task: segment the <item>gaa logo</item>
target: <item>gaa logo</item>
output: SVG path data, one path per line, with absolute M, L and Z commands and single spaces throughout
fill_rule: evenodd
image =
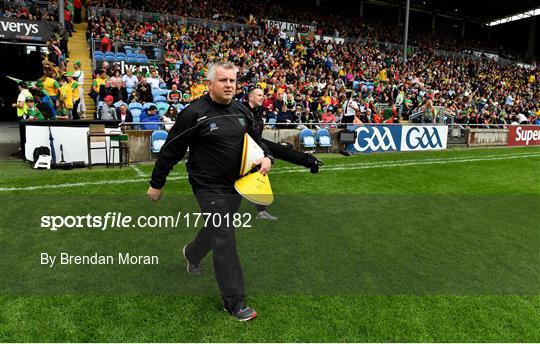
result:
M 363 126 L 356 129 L 357 137 L 353 147 L 360 152 L 387 151 L 396 150 L 400 149 L 396 146 L 396 142 L 400 142 L 400 137 L 393 137 L 401 133 L 401 128 L 397 127 L 393 130 L 389 127 L 384 127 L 380 126 L 376 127 L 372 126 Z
M 432 149 L 443 148 L 443 143 L 436 127 L 411 127 L 407 132 L 405 138 L 405 143 L 406 147 L 412 150 L 419 149 Z

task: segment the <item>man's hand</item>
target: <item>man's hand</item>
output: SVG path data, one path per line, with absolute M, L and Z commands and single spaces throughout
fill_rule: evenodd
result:
M 264 175 L 268 174 L 270 172 L 271 166 L 272 164 L 270 159 L 266 157 L 262 157 L 264 158 L 258 159 L 255 163 L 256 165 L 260 165 L 259 170 L 260 173 Z
M 147 192 L 147 194 L 148 198 L 152 201 L 157 201 L 161 199 L 163 193 L 161 189 L 156 189 L 150 186 Z

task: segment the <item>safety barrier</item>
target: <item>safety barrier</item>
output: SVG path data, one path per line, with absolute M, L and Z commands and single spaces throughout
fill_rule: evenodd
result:
M 503 146 L 540 146 L 540 125 L 509 125 L 498 128 L 489 128 L 484 125 L 468 126 L 459 124 L 445 125 L 405 123 L 401 124 L 377 124 L 349 125 L 340 124 L 332 128 L 322 128 L 325 123 L 303 123 L 294 128 L 276 129 L 267 128 L 262 132 L 265 139 L 275 142 L 288 144 L 300 151 L 335 152 L 363 153 L 444 150 L 453 146 L 472 147 Z M 25 158 L 38 146 L 46 145 L 50 138 L 48 128 L 51 127 L 56 147 L 62 144 L 70 149 L 66 152 L 72 161 L 85 161 L 87 157 L 86 140 L 89 125 L 97 123 L 104 124 L 107 130 L 120 130 L 127 134 L 131 162 L 147 161 L 156 157 L 150 151 L 152 133 L 158 129 L 169 131 L 175 123 L 157 122 L 132 122 L 80 120 L 82 121 L 21 121 L 21 148 L 28 153 Z M 309 146 L 300 137 L 300 133 L 308 131 L 314 139 Z M 328 141 L 324 143 L 316 137 L 320 129 L 327 130 Z M 146 125 L 157 125 L 153 130 L 146 129 Z

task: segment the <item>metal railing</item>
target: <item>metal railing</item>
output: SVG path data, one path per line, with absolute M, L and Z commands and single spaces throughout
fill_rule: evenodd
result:
M 193 25 L 201 27 L 221 30 L 225 31 L 231 29 L 243 31 L 247 31 L 255 29 L 259 31 L 259 26 L 225 21 L 219 21 L 208 19 L 185 17 L 163 13 L 137 11 L 124 9 L 116 9 L 101 7 L 94 7 L 92 6 L 88 8 L 89 16 L 100 16 L 113 14 L 121 19 L 134 19 L 138 21 L 166 22 L 175 23 L 186 26 Z

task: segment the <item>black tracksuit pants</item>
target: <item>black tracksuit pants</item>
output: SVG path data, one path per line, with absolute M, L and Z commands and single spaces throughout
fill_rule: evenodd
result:
M 310 167 L 314 164 L 316 160 L 312 155 L 298 151 L 294 149 L 287 146 L 275 143 L 266 139 L 262 139 L 263 142 L 268 148 L 271 152 L 274 158 L 289 162 L 294 164 L 299 165 L 306 167 Z M 265 211 L 267 206 L 261 205 L 257 205 L 257 211 Z
M 202 213 L 212 213 L 211 217 L 206 226 L 200 230 L 197 236 L 186 248 L 186 255 L 190 262 L 197 264 L 212 250 L 213 254 L 213 264 L 215 276 L 223 299 L 224 307 L 231 312 L 236 312 L 245 305 L 245 288 L 242 270 L 237 252 L 235 236 L 235 229 L 233 225 L 233 214 L 238 211 L 242 197 L 233 189 L 201 189 L 194 192 Z M 225 214 L 229 214 L 229 221 L 226 220 Z

